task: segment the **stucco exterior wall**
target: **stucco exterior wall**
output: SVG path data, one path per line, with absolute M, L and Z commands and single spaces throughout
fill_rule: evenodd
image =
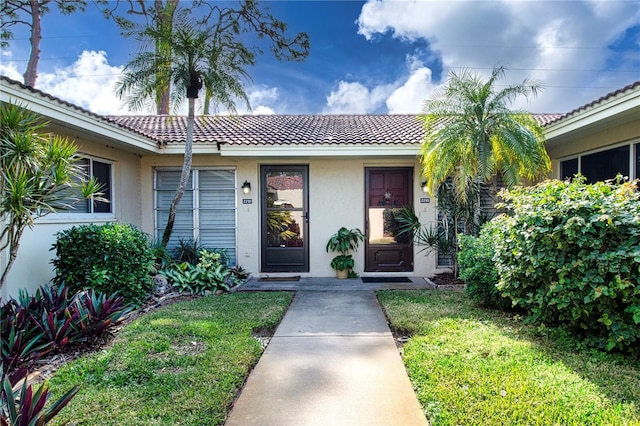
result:
M 50 249 L 55 241 L 55 233 L 81 223 L 104 223 L 110 221 L 126 222 L 141 227 L 140 160 L 138 155 L 122 151 L 106 145 L 98 139 L 77 139 L 73 135 L 65 134 L 78 145 L 78 152 L 91 157 L 112 162 L 112 179 L 113 213 L 96 215 L 62 213 L 58 214 L 50 214 L 37 220 L 35 227 L 25 231 L 20 243 L 18 256 L 8 275 L 6 283 L 1 290 L 0 297 L 5 300 L 9 297 L 17 297 L 19 290 L 24 289 L 32 293 L 41 285 L 49 282 L 54 275 L 51 260 L 55 254 Z M 5 250 L 0 257 L 3 269 L 8 259 L 8 251 Z
M 425 223 L 436 223 L 435 203 L 421 204 L 419 199 L 426 196 L 421 191 L 419 172 L 420 168 L 417 158 L 385 159 L 370 157 L 324 158 L 267 158 L 263 159 L 232 157 L 223 157 L 216 155 L 194 155 L 193 167 L 232 167 L 236 170 L 237 224 L 237 247 L 238 263 L 256 276 L 260 273 L 261 242 L 260 223 L 260 165 L 309 165 L 309 223 L 310 273 L 301 275 L 321 277 L 335 275 L 329 264 L 335 254 L 325 252 L 325 245 L 330 236 L 341 227 L 365 229 L 365 167 L 414 167 L 414 205 L 416 212 Z M 181 155 L 144 156 L 141 163 L 142 229 L 151 235 L 154 231 L 153 190 L 153 176 L 155 167 L 180 167 L 182 162 Z M 414 248 L 414 276 L 431 276 L 436 269 L 436 257 L 432 254 L 418 253 L 421 248 Z M 354 256 L 356 273 L 362 274 L 365 263 L 364 245 L 362 244 Z M 252 191 L 248 195 L 242 193 L 241 186 L 245 180 L 251 183 Z M 243 204 L 241 199 L 252 199 L 252 204 Z

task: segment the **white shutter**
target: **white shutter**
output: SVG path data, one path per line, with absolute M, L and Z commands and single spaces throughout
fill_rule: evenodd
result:
M 236 263 L 236 205 L 235 170 L 231 169 L 200 170 L 194 169 L 186 190 L 177 210 L 173 233 L 168 246 L 173 247 L 178 244 L 179 239 L 197 239 L 201 246 L 210 249 L 225 249 L 231 260 L 232 265 Z M 156 214 L 156 236 L 160 239 L 167 221 L 169 208 L 180 179 L 180 171 L 157 170 L 155 182 Z M 192 186 L 194 181 L 198 183 L 196 187 Z

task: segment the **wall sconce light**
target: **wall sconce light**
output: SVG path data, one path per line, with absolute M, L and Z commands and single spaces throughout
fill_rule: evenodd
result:
M 428 186 L 426 181 L 423 181 L 421 184 L 422 191 L 425 193 L 428 193 Z
M 249 194 L 251 191 L 251 185 L 246 179 L 241 188 L 242 188 L 242 192 L 245 194 Z

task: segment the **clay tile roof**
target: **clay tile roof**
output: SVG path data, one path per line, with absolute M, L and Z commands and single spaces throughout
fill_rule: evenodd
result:
M 302 176 L 294 176 L 282 175 L 280 176 L 271 176 L 267 177 L 267 183 L 268 187 L 277 190 L 294 190 L 301 189 L 303 184 Z
M 619 95 L 633 90 L 640 89 L 640 81 L 637 81 L 622 88 L 609 93 L 593 101 L 579 107 L 567 113 L 563 114 L 559 114 L 558 117 L 544 124 L 545 125 L 549 125 L 566 118 L 572 116 L 597 105 L 604 102 L 608 101 L 613 98 Z
M 207 143 L 256 146 L 275 145 L 279 146 L 296 145 L 319 145 L 420 144 L 425 133 L 417 115 L 244 115 L 242 116 L 203 116 L 196 119 L 194 131 L 194 143 Z M 107 119 L 122 126 L 132 128 L 164 144 L 169 144 L 184 141 L 186 133 L 186 116 L 108 116 Z M 543 125 L 557 118 L 561 114 L 538 114 L 533 116 Z
M 243 116 L 203 116 L 196 119 L 194 134 L 194 143 L 211 143 L 241 145 L 317 145 L 360 144 L 414 144 L 422 142 L 423 128 L 416 115 L 245 115 Z M 183 141 L 186 133 L 186 116 L 109 116 L 108 119 L 123 126 L 134 128 L 155 138 L 163 144 Z

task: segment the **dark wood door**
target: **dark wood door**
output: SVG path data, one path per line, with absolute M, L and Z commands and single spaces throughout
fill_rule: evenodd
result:
M 366 213 L 365 272 L 400 272 L 413 271 L 413 250 L 409 236 L 398 236 L 398 225 L 394 218 L 394 213 L 404 207 L 412 207 L 412 184 L 413 168 L 365 168 L 366 195 L 365 208 Z
M 270 165 L 261 167 L 261 238 L 262 254 L 261 271 L 266 272 L 309 272 L 308 209 L 308 166 L 276 166 Z

